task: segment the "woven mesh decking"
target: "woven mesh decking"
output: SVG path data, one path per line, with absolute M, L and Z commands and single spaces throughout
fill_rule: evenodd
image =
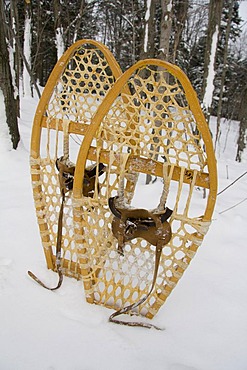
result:
M 146 295 L 152 282 L 155 256 L 155 248 L 140 237 L 126 244 L 124 257 L 117 252 L 117 242 L 112 233 L 111 226 L 112 215 L 108 206 L 108 198 L 118 194 L 120 183 L 124 183 L 124 192 L 125 202 L 130 206 L 135 190 L 138 173 L 150 174 L 163 178 L 164 186 L 162 198 L 173 211 L 170 221 L 173 235 L 171 241 L 164 247 L 155 288 L 148 300 L 136 310 L 141 314 L 152 319 L 178 282 L 194 256 L 208 229 L 215 203 L 217 183 L 216 164 L 210 134 L 196 96 L 188 80 L 180 69 L 165 62 L 154 60 L 139 61 L 119 78 L 94 116 L 90 127 L 81 146 L 77 161 L 74 183 L 73 200 L 75 235 L 86 295 L 88 302 L 100 304 L 116 309 L 133 303 Z M 107 169 L 106 174 L 98 179 L 100 191 L 96 190 L 93 199 L 82 196 L 81 187 L 85 165 L 92 163 L 104 163 Z M 195 191 L 198 187 L 206 189 L 206 199 L 198 203 L 195 211 Z M 159 195 L 153 194 L 157 199 L 159 204 Z
M 90 40 L 81 40 L 70 47 L 56 65 L 47 83 L 38 106 L 34 120 L 31 147 L 31 170 L 33 190 L 37 217 L 48 268 L 55 270 L 55 250 L 57 235 L 58 216 L 61 200 L 56 159 L 66 154 L 72 162 L 76 161 L 79 148 L 92 117 L 115 81 L 121 73 L 120 68 L 109 50 L 101 44 Z M 64 274 L 80 278 L 80 268 L 78 264 L 78 255 L 75 244 L 72 209 L 71 192 L 66 197 L 63 221 L 62 262 Z

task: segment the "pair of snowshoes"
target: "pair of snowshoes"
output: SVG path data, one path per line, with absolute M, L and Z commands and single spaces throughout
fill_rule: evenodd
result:
M 82 280 L 87 301 L 115 309 L 119 313 L 130 313 L 152 318 L 164 303 L 190 263 L 202 241 L 209 227 L 216 199 L 217 185 L 216 161 L 209 129 L 194 91 L 187 77 L 178 67 L 160 60 L 151 59 L 139 61 L 123 73 L 113 56 L 105 46 L 92 40 L 81 40 L 72 45 L 57 63 L 46 85 L 39 103 L 34 120 L 31 145 L 31 172 L 35 205 L 41 238 L 48 268 L 58 272 L 60 276 L 66 275 Z M 135 205 L 136 194 L 148 188 L 155 188 L 151 196 L 157 203 L 150 213 L 150 195 L 143 195 L 142 213 L 130 213 L 141 208 Z M 159 180 L 148 186 L 140 184 L 144 176 Z M 119 321 L 113 313 L 111 321 Z M 85 190 L 87 183 L 90 188 L 89 193 Z M 90 170 L 93 176 L 89 177 Z

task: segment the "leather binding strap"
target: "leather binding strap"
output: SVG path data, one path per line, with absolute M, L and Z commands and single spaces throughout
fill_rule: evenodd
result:
M 59 214 L 58 221 L 57 240 L 56 245 L 56 270 L 58 274 L 59 278 L 57 285 L 53 288 L 50 288 L 44 284 L 41 280 L 30 271 L 28 271 L 28 275 L 35 280 L 38 284 L 47 289 L 52 291 L 57 289 L 61 286 L 63 279 L 63 275 L 61 261 L 62 239 L 63 215 L 64 211 L 65 197 L 66 193 L 70 192 L 73 188 L 73 184 L 75 168 L 74 164 L 69 160 L 67 156 L 64 156 L 56 160 L 56 166 L 58 170 L 59 174 L 58 173 L 59 180 L 60 190 L 62 198 Z M 83 192 L 84 196 L 92 197 L 95 189 L 95 181 L 96 175 L 100 176 L 104 173 L 105 167 L 102 163 L 99 163 L 98 168 L 95 166 L 86 169 L 84 178 L 83 183 Z
M 152 293 L 155 286 L 163 247 L 165 245 L 170 241 L 172 234 L 170 224 L 166 221 L 172 215 L 172 210 L 163 206 L 163 211 L 153 210 L 155 211 L 149 211 L 145 209 L 138 209 L 129 207 L 124 205 L 121 199 L 119 204 L 119 197 L 117 196 L 109 199 L 108 203 L 110 209 L 114 216 L 112 222 L 112 232 L 118 242 L 118 252 L 120 255 L 124 255 L 124 248 L 125 243 L 139 237 L 144 239 L 156 247 L 155 254 L 155 260 L 152 284 L 148 293 L 138 301 L 126 307 L 124 307 L 115 312 L 109 317 L 109 321 L 118 324 L 130 326 L 138 326 L 148 328 L 154 328 L 160 330 L 162 330 L 156 326 L 148 323 L 116 320 L 117 316 L 128 313 L 133 314 L 133 310 L 145 302 Z
M 164 330 L 153 324 L 142 322 L 136 322 L 128 321 L 116 320 L 115 318 L 120 315 L 125 314 L 130 312 L 142 304 L 148 299 L 152 292 L 154 288 L 156 282 L 158 271 L 162 249 L 163 246 L 158 245 L 156 248 L 155 255 L 155 263 L 153 277 L 152 284 L 150 289 L 147 295 L 146 295 L 137 302 L 134 303 L 117 311 L 110 315 L 109 319 L 109 323 L 110 322 L 117 324 L 129 326 L 142 327 L 150 329 L 153 328 L 159 330 Z
M 59 279 L 57 285 L 53 288 L 51 288 L 46 285 L 35 275 L 30 271 L 28 271 L 28 275 L 33 279 L 40 285 L 46 289 L 53 291 L 58 289 L 62 285 L 63 279 L 63 275 L 61 261 L 61 252 L 62 238 L 63 216 L 64 207 L 65 199 L 65 193 L 69 191 L 71 186 L 70 182 L 68 182 L 68 177 L 71 173 L 74 169 L 68 167 L 66 172 L 63 170 L 67 167 L 62 163 L 62 157 L 55 162 L 59 171 L 59 178 L 60 188 L 62 199 L 59 212 L 58 223 L 57 237 L 56 246 L 56 268 Z

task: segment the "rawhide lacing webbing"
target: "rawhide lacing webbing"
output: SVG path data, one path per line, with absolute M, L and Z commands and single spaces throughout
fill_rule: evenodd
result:
M 155 252 L 155 257 L 153 277 L 151 286 L 148 293 L 138 301 L 126 307 L 120 309 L 115 312 L 109 317 L 109 321 L 118 324 L 130 326 L 136 326 L 161 330 L 160 328 L 152 324 L 141 322 L 135 322 L 116 320 L 116 317 L 123 314 L 130 313 L 137 307 L 144 303 L 149 297 L 153 291 L 156 281 L 163 247 L 170 241 L 172 234 L 170 225 L 167 220 L 173 212 L 163 204 L 163 209 L 161 209 L 161 203 L 167 200 L 168 189 L 163 190 L 159 205 L 156 210 L 149 211 L 145 209 L 136 209 L 125 204 L 124 195 L 124 177 L 125 165 L 127 162 L 127 157 L 125 156 L 120 169 L 120 178 L 118 196 L 109 198 L 109 207 L 114 216 L 112 223 L 112 232 L 118 242 L 118 250 L 119 254 L 124 255 L 124 244 L 129 241 L 136 238 L 142 238 L 156 247 Z M 164 181 L 164 187 L 170 182 Z M 171 171 L 168 177 L 172 176 Z
M 59 213 L 58 222 L 57 236 L 56 247 L 56 260 L 55 264 L 59 279 L 57 284 L 53 289 L 47 286 L 35 275 L 30 271 L 28 271 L 29 276 L 33 278 L 38 284 L 47 289 L 52 291 L 58 289 L 62 284 L 63 279 L 63 275 L 61 261 L 62 235 L 63 219 L 63 215 L 65 199 L 65 194 L 73 189 L 73 182 L 75 167 L 73 163 L 69 159 L 69 125 L 70 121 L 65 121 L 64 124 L 64 144 L 63 142 L 64 155 L 60 158 L 56 160 L 56 166 L 58 170 L 59 181 L 61 197 L 62 197 Z
M 57 235 L 56 248 L 56 257 L 55 264 L 59 279 L 57 285 L 53 288 L 48 287 L 38 278 L 30 271 L 28 271 L 29 276 L 33 278 L 36 282 L 45 288 L 52 291 L 57 289 L 61 286 L 63 279 L 62 265 L 61 261 L 62 255 L 62 238 L 63 218 L 65 199 L 66 194 L 72 191 L 74 178 L 75 167 L 74 163 L 70 161 L 69 156 L 69 127 L 70 121 L 64 121 L 64 126 L 63 130 L 64 134 L 64 138 L 63 147 L 64 155 L 56 160 L 56 167 L 58 171 L 59 183 L 61 196 L 62 198 L 60 206 L 58 221 Z M 95 190 L 96 177 L 101 176 L 104 172 L 105 168 L 104 164 L 100 163 L 98 166 L 94 165 L 87 167 L 85 170 L 82 187 L 83 189 L 83 195 L 87 197 L 93 197 Z M 100 189 L 96 189 L 97 191 Z M 57 148 L 56 151 L 57 154 Z

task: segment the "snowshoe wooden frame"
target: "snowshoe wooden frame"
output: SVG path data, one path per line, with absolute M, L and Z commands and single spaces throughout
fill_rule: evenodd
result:
M 135 313 L 152 318 L 167 299 L 193 258 L 209 227 L 216 199 L 217 189 L 217 177 L 216 162 L 210 133 L 196 95 L 187 77 L 178 67 L 159 60 L 143 60 L 130 67 L 124 74 L 108 49 L 100 43 L 90 40 L 80 40 L 69 48 L 58 62 L 50 76 L 39 103 L 34 120 L 31 143 L 31 173 L 35 205 L 42 242 L 48 268 L 56 271 L 56 249 L 57 229 L 61 197 L 56 160 L 62 157 L 69 168 L 76 162 L 72 190 L 65 194 L 64 204 L 61 249 L 62 274 L 83 280 L 87 301 L 115 309 L 132 305 L 146 296 L 152 283 L 155 255 L 155 248 L 145 240 L 137 238 L 125 244 L 123 257 L 118 251 L 117 241 L 112 232 L 112 215 L 108 203 L 109 198 L 121 194 L 124 207 L 131 207 L 133 197 L 137 188 L 137 174 L 142 173 L 162 179 L 163 187 L 157 209 L 163 209 L 166 204 L 173 212 L 169 221 L 172 231 L 172 239 L 163 249 L 154 288 L 144 303 L 135 308 Z M 94 166 L 98 172 L 102 163 L 107 171 L 100 177 L 97 172 L 93 197 L 83 195 L 83 182 L 88 166 Z M 204 189 L 205 199 L 201 195 L 197 188 Z M 79 154 L 78 145 L 73 142 L 80 140 Z
M 74 142 L 82 140 L 91 122 L 91 118 L 115 81 L 122 73 L 120 67 L 111 53 L 104 45 L 96 41 L 84 39 L 77 42 L 70 47 L 59 60 L 53 70 L 45 87 L 38 105 L 34 119 L 31 142 L 31 153 L 30 160 L 32 185 L 38 223 L 48 269 L 56 270 L 56 246 L 59 212 L 61 201 L 61 192 L 56 165 L 57 159 L 62 156 L 69 167 L 73 166 L 70 160 L 76 161 L 79 144 Z M 63 274 L 80 279 L 81 275 L 74 238 L 71 195 L 71 191 L 65 196 L 63 221 L 61 259 Z
M 217 177 L 216 162 L 210 133 L 196 95 L 187 77 L 178 67 L 159 60 L 143 60 L 132 66 L 116 81 L 92 119 L 79 151 L 75 171 L 73 194 L 73 199 L 75 238 L 79 255 L 79 262 L 87 301 L 116 309 L 133 304 L 146 295 L 152 282 L 155 254 L 153 246 L 139 238 L 126 243 L 123 256 L 117 252 L 117 241 L 111 230 L 112 215 L 108 205 L 108 199 L 118 194 L 120 190 L 120 183 L 124 183 L 123 195 L 126 207 L 130 206 L 136 187 L 137 173 L 149 174 L 164 179 L 163 199 L 173 211 L 170 221 L 172 232 L 172 239 L 163 249 L 155 289 L 145 302 L 136 309 L 136 313 L 152 319 L 174 288 L 193 258 L 209 227 L 216 199 L 217 187 Z M 96 164 L 103 162 L 107 169 L 104 177 L 98 178 L 93 198 L 83 197 L 81 186 L 86 166 L 92 161 Z M 205 190 L 205 200 L 202 199 L 202 192 L 196 191 L 197 187 Z

